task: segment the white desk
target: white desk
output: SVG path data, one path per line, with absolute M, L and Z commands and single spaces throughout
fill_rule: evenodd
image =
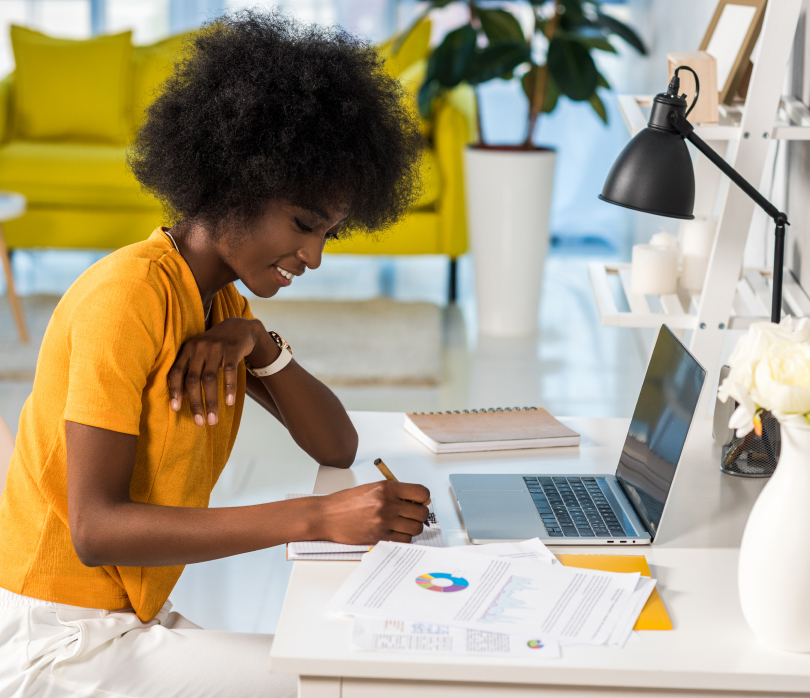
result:
M 558 552 L 645 554 L 675 629 L 640 633 L 642 640 L 617 651 L 604 647 L 565 647 L 562 659 L 529 662 L 488 657 L 441 657 L 413 654 L 358 653 L 350 650 L 351 620 L 326 617 L 325 606 L 357 562 L 297 562 L 294 566 L 270 659 L 273 671 L 300 674 L 300 698 L 412 698 L 417 694 L 432 697 L 507 696 L 662 696 L 693 696 L 772 695 L 780 693 L 810 693 L 810 656 L 773 651 L 760 646 L 743 620 L 737 594 L 737 552 L 745 520 L 764 482 L 724 475 L 719 472 L 719 450 L 711 439 L 711 424 L 708 420 L 692 427 L 657 542 L 652 546 L 621 545 L 553 548 Z M 559 472 L 613 472 L 625 437 L 629 419 L 562 419 L 582 434 L 582 447 L 523 451 L 434 456 L 402 430 L 402 413 L 351 413 L 361 439 L 356 464 L 348 471 L 320 468 L 314 492 L 325 493 L 380 479 L 372 459 L 382 457 L 399 478 L 428 485 L 448 546 L 467 543 L 449 485 L 450 473 L 505 472 L 528 474 Z

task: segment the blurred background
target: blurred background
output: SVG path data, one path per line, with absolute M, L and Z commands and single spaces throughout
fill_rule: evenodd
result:
M 324 379 L 350 410 L 429 411 L 488 407 L 542 405 L 558 416 L 631 417 L 656 330 L 602 326 L 588 275 L 589 261 L 606 264 L 630 261 L 631 247 L 661 229 L 677 234 L 677 222 L 608 205 L 597 199 L 611 165 L 630 137 L 618 105 L 618 94 L 653 95 L 667 88 L 667 52 L 696 51 L 715 11 L 716 0 L 604 0 L 598 11 L 633 28 L 647 51 L 642 55 L 626 42 L 610 36 L 609 50 L 591 51 L 595 65 L 612 89 L 599 89 L 605 119 L 586 103 L 560 96 L 556 109 L 540 118 L 530 142 L 556 150 L 547 255 L 536 271 L 543 284 L 533 331 L 521 336 L 496 336 L 479 332 L 474 258 L 461 225 L 455 232 L 465 242 L 455 251 L 410 249 L 392 252 L 383 235 L 378 251 L 370 241 L 359 251 L 325 255 L 322 267 L 299 278 L 274 301 L 250 298 L 256 314 L 292 344 L 301 363 Z M 23 26 L 53 37 L 80 40 L 130 30 L 133 44 L 157 55 L 168 39 L 188 32 L 227 11 L 280 8 L 304 22 L 340 27 L 382 46 L 425 12 L 428 4 L 411 0 L 301 0 L 285 3 L 238 0 L 0 0 L 0 79 L 16 70 L 9 27 Z M 15 432 L 23 403 L 31 391 L 39 343 L 56 302 L 78 276 L 117 245 L 84 241 L 79 245 L 27 242 L 40 233 L 36 220 L 46 220 L 49 209 L 30 196 L 25 235 L 7 223 L 13 275 L 32 341 L 23 344 L 9 308 L 5 277 L 0 280 L 0 358 L 0 415 Z M 267 632 L 274 630 L 290 570 L 281 548 L 189 567 L 174 593 L 179 610 L 204 627 Z M 286 492 L 311 492 L 317 465 L 304 472 L 289 472 L 283 459 L 296 445 L 258 408 L 248 406 L 230 464 L 212 495 L 212 506 L 246 504 L 283 498 Z M 494 79 L 477 86 L 481 130 L 488 144 L 520 144 L 526 137 L 527 100 L 519 80 Z M 785 206 L 789 190 L 793 259 L 800 260 L 804 243 L 805 196 L 810 170 L 807 147 L 799 140 L 769 154 L 770 176 L 763 189 Z M 429 51 L 471 17 L 466 3 L 456 2 L 430 12 Z M 784 93 L 810 103 L 810 70 L 805 70 L 805 8 Z M 749 266 L 766 266 L 770 244 L 768 221 L 755 216 L 745 257 Z M 0 144 L 0 189 L 24 191 L 22 173 L 3 154 L 7 137 Z M 533 11 L 527 2 L 481 2 L 482 7 L 510 10 L 530 35 Z M 136 239 L 146 238 L 163 220 L 155 207 L 137 211 Z M 26 177 L 48 176 L 64 165 L 46 159 L 26 170 Z M 68 169 L 59 172 L 61 191 L 69 191 L 79 178 Z M 530 48 L 541 57 L 547 47 L 541 37 Z M 124 145 L 112 156 L 123 174 Z M 463 178 L 456 172 L 457 197 L 463 204 Z M 457 134 L 459 157 L 468 140 Z M 414 216 L 431 212 L 434 201 Z M 28 150 L 47 145 L 31 141 Z

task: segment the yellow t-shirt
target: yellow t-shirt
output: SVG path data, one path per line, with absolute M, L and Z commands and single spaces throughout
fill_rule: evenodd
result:
M 33 390 L 23 407 L 14 451 L 0 505 L 0 587 L 19 594 L 63 604 L 112 610 L 132 607 L 143 621 L 151 620 L 165 603 L 184 567 L 85 567 L 73 548 L 68 523 L 65 420 L 138 436 L 135 465 L 130 487 L 131 500 L 165 506 L 207 507 L 212 490 L 230 454 L 240 422 L 246 387 L 244 365 L 240 363 L 235 405 L 226 406 L 220 373 L 220 417 L 217 426 L 196 427 L 187 400 L 178 414 L 170 409 L 166 376 L 184 342 L 204 332 L 204 311 L 193 274 L 160 227 L 145 241 L 120 249 L 94 265 L 73 284 L 59 303 L 48 326 L 39 356 Z M 212 309 L 212 324 L 231 317 L 252 318 L 248 304 L 231 283 L 216 295 Z

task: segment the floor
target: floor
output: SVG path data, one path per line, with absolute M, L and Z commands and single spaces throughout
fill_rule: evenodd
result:
M 447 260 L 425 257 L 402 260 L 327 257 L 322 268 L 296 281 L 288 298 L 365 298 L 383 293 L 399 300 L 427 300 L 443 305 L 445 337 L 443 382 L 436 388 L 402 387 L 339 388 L 335 390 L 348 410 L 429 411 L 485 407 L 542 405 L 558 416 L 630 416 L 644 375 L 651 337 L 640 331 L 601 327 L 587 276 L 587 263 L 593 259 L 615 258 L 616 253 L 603 245 L 553 246 L 545 266 L 539 332 L 532 338 L 506 339 L 477 336 L 471 259 L 462 258 L 459 269 L 459 303 L 446 306 Z M 276 548 L 188 567 L 171 596 L 176 609 L 205 628 L 272 633 L 276 627 L 292 564 L 286 561 L 284 548 Z M 212 495 L 211 506 L 244 505 L 282 499 L 288 492 L 311 492 L 317 468 L 315 463 L 304 472 L 285 469 L 285 454 L 296 447 L 283 428 L 249 401 L 231 459 Z M 31 383 L 27 382 L 0 382 L 0 414 L 14 431 Z M 54 274 L 39 272 L 53 284 Z M 58 263 L 63 272 L 70 265 L 64 260 Z M 25 292 L 43 292 L 32 287 Z

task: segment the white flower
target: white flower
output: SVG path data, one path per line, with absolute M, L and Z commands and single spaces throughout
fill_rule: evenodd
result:
M 791 414 L 805 414 L 810 412 L 810 320 L 806 318 L 797 319 L 787 316 L 779 325 L 765 322 L 752 324 L 748 331 L 739 341 L 729 360 L 731 370 L 718 391 L 719 399 L 725 402 L 730 397 L 739 403 L 729 422 L 730 427 L 736 429 L 737 436 L 742 436 L 754 427 L 754 417 L 758 408 L 769 410 L 780 420 Z

